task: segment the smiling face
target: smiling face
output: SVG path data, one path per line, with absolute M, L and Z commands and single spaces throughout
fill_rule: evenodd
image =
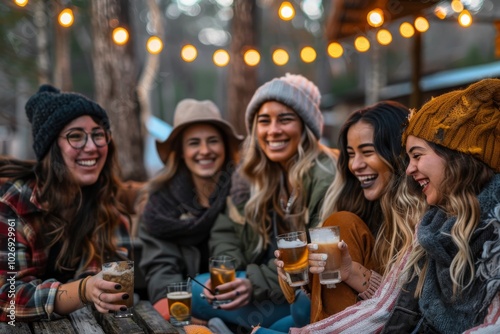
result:
M 409 164 L 406 170 L 406 174 L 412 177 L 421 186 L 422 190 L 426 197 L 426 200 L 429 205 L 438 205 L 442 199 L 441 186 L 444 179 L 444 172 L 446 164 L 445 160 L 434 152 L 433 150 L 426 141 L 417 137 L 411 135 L 407 137 L 406 146 L 406 151 L 410 159 Z
M 285 105 L 275 101 L 268 101 L 261 106 L 255 117 L 257 118 L 256 130 L 256 136 L 260 147 L 269 160 L 280 164 L 285 167 L 290 159 L 294 157 L 297 153 L 303 131 L 303 123 L 299 116 L 290 108 Z
M 390 168 L 376 151 L 374 144 L 374 131 L 373 126 L 363 121 L 359 121 L 350 127 L 347 134 L 347 152 L 349 156 L 348 165 L 350 171 L 360 182 L 365 198 L 370 201 L 378 200 L 383 195 L 392 176 L 392 173 Z
M 61 132 L 58 139 L 58 144 L 60 148 L 63 159 L 70 173 L 80 186 L 86 186 L 94 184 L 98 179 L 101 172 L 105 164 L 108 152 L 108 148 L 107 144 L 102 147 L 97 147 L 89 134 L 97 131 L 102 134 L 103 129 L 89 116 L 85 115 L 75 119 L 66 125 Z M 88 138 L 86 143 L 82 148 L 78 149 L 73 148 L 68 142 L 67 135 L 73 133 L 76 129 L 87 133 Z
M 225 150 L 223 138 L 221 134 L 215 126 L 208 124 L 195 124 L 187 127 L 182 134 L 182 147 L 183 157 L 187 168 L 191 171 L 193 178 L 204 179 L 211 178 L 215 175 L 222 169 L 225 159 Z

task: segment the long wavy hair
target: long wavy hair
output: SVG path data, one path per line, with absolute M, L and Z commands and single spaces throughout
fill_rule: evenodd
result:
M 3 158 L 0 162 L 0 177 L 15 180 L 35 180 L 37 191 L 35 195 L 37 200 L 44 209 L 43 214 L 35 220 L 36 230 L 43 233 L 44 246 L 47 250 L 59 242 L 61 249 L 55 261 L 56 270 L 75 270 L 84 257 L 83 268 L 88 266 L 93 259 L 100 264 L 111 258 L 121 258 L 122 256 L 116 253 L 116 242 L 115 234 L 124 216 L 129 217 L 124 207 L 117 199 L 117 195 L 120 185 L 120 181 L 117 174 L 119 170 L 117 162 L 115 145 L 112 139 L 108 146 L 108 154 L 103 168 L 96 183 L 82 188 L 71 175 L 63 159 L 59 145 L 54 141 L 45 157 L 40 162 L 9 159 Z
M 272 218 L 269 213 L 273 211 L 280 217 L 282 222 L 285 218 L 285 213 L 280 204 L 280 195 L 284 170 L 280 164 L 269 160 L 259 145 L 256 133 L 257 123 L 257 116 L 252 120 L 251 134 L 245 139 L 243 150 L 244 151 L 241 169 L 244 176 L 250 184 L 250 197 L 245 206 L 244 213 L 246 220 L 259 235 L 261 239 L 261 245 L 264 249 L 270 242 L 270 230 L 272 226 Z M 335 160 L 329 149 L 322 145 L 307 126 L 303 123 L 303 130 L 296 155 L 288 163 L 287 169 L 288 171 L 287 180 L 295 192 L 296 196 L 293 207 L 294 222 L 309 222 L 309 216 L 306 204 L 307 203 L 306 192 L 303 188 L 304 181 L 310 169 L 315 165 L 331 172 L 331 167 L 322 165 L 318 159 L 321 153 L 326 153 L 334 162 Z M 304 229 L 304 226 L 278 226 L 282 233 L 293 229 Z
M 172 148 L 167 157 L 164 168 L 161 169 L 157 175 L 152 178 L 140 192 L 136 206 L 136 212 L 142 213 L 142 212 L 146 205 L 150 195 L 167 186 L 174 177 L 178 174 L 180 170 L 188 170 L 184 160 L 182 157 L 183 153 L 182 148 L 182 136 L 187 127 L 182 132 L 178 134 L 177 140 L 173 142 Z M 221 172 L 213 178 L 226 180 L 230 179 L 235 167 L 239 160 L 239 151 L 234 148 L 238 145 L 230 145 L 229 141 L 231 140 L 225 132 L 221 130 L 216 124 L 210 124 L 217 130 L 223 140 L 225 152 L 225 160 L 223 164 Z M 221 173 L 227 173 L 227 175 L 221 175 Z
M 326 220 L 333 212 L 342 211 L 349 211 L 359 216 L 367 225 L 375 237 L 375 258 L 382 266 L 385 275 L 394 263 L 400 261 L 405 252 L 412 245 L 414 227 L 423 210 L 425 201 L 416 194 L 409 195 L 407 191 L 407 179 L 405 172 L 408 159 L 402 147 L 401 140 L 403 127 L 409 115 L 409 110 L 401 104 L 393 101 L 383 101 L 352 113 L 342 126 L 338 139 L 340 153 L 337 166 L 338 172 L 336 177 L 326 194 L 321 213 L 322 220 Z M 380 199 L 371 202 L 365 198 L 359 180 L 349 171 L 349 160 L 347 136 L 349 129 L 359 122 L 363 122 L 372 126 L 373 130 L 373 141 L 375 152 L 388 167 L 392 175 Z
M 494 175 L 493 170 L 483 163 L 469 155 L 455 151 L 431 142 L 427 142 L 434 152 L 445 160 L 444 177 L 439 187 L 442 198 L 437 206 L 450 216 L 456 217 L 456 221 L 451 230 L 451 237 L 457 248 L 457 252 L 450 265 L 449 272 L 453 285 L 453 292 L 455 296 L 460 294 L 474 281 L 475 273 L 474 260 L 469 244 L 472 235 L 479 223 L 481 216 L 480 206 L 477 197 L 481 190 Z M 405 270 L 419 276 L 415 296 L 421 295 L 428 264 L 425 251 L 415 239 L 413 250 L 406 265 Z M 413 184 L 410 189 L 414 192 L 421 192 L 421 188 L 412 180 Z

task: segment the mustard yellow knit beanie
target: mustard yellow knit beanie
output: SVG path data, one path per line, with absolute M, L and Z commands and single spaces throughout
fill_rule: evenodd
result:
M 482 161 L 489 166 L 496 172 L 500 172 L 500 79 L 485 79 L 471 85 L 465 89 L 453 91 L 433 98 L 410 117 L 408 125 L 403 134 L 403 144 L 405 144 L 408 136 L 412 135 L 462 153 L 469 154 Z

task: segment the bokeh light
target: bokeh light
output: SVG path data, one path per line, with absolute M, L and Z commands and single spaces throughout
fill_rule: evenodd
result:
M 358 36 L 355 40 L 354 44 L 357 51 L 361 52 L 365 52 L 369 50 L 370 48 L 370 43 L 369 41 L 366 37 L 362 36 Z
M 197 57 L 198 52 L 195 46 L 191 45 L 192 44 L 188 44 L 184 46 L 183 46 L 181 50 L 181 58 L 186 62 L 193 62 Z
M 340 43 L 336 42 L 333 42 L 329 44 L 327 48 L 327 51 L 330 57 L 335 58 L 339 58 L 342 56 L 344 51 L 342 46 Z
M 282 66 L 288 63 L 289 59 L 289 56 L 286 50 L 282 49 L 277 49 L 273 52 L 272 57 L 273 61 L 276 65 L 281 66 Z
M 74 17 L 73 12 L 70 8 L 66 8 L 62 10 L 58 16 L 58 21 L 61 26 L 65 27 L 69 27 L 73 24 L 74 20 Z
M 230 57 L 228 52 L 224 50 L 220 49 L 220 50 L 215 51 L 213 55 L 213 61 L 216 66 L 223 67 L 227 65 L 229 63 Z
M 317 54 L 313 47 L 307 46 L 301 49 L 300 56 L 303 62 L 307 63 L 311 63 L 315 61 L 317 57 Z
M 255 66 L 259 64 L 261 58 L 259 52 L 254 49 L 248 49 L 244 54 L 243 58 L 245 63 L 249 66 Z
M 409 38 L 413 36 L 415 32 L 413 25 L 407 22 L 403 22 L 400 26 L 399 29 L 401 36 L 406 37 L 404 38 Z
M 148 40 L 146 46 L 148 52 L 152 54 L 158 54 L 162 51 L 163 47 L 163 43 L 161 39 L 157 36 L 151 36 Z
M 121 27 L 118 27 L 114 29 L 112 34 L 114 42 L 119 45 L 123 45 L 127 43 L 129 38 L 129 34 L 127 30 L 125 28 Z
M 380 29 L 377 33 L 376 37 L 379 44 L 384 45 L 389 45 L 392 41 L 392 35 L 389 30 L 384 29 Z

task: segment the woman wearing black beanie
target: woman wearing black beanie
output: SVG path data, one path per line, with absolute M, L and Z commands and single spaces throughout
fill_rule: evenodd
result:
M 116 195 L 119 188 L 115 150 L 107 114 L 97 103 L 79 94 L 63 92 L 49 85 L 43 85 L 26 103 L 26 114 L 32 126 L 33 144 L 37 161 L 24 161 L 0 158 L 0 179 L 4 181 L 0 186 L 0 258 L 5 259 L 0 262 L 0 321 L 9 321 L 10 304 L 15 304 L 15 320 L 20 321 L 33 321 L 53 318 L 55 314 L 64 315 L 72 312 L 89 303 L 93 303 L 98 311 L 105 313 L 119 310 L 125 306 L 111 303 L 134 297 L 120 291 L 119 285 L 103 280 L 99 274 L 102 263 L 120 259 L 127 260 L 128 251 L 125 247 L 128 243 L 129 218 L 117 200 Z M 15 291 L 13 294 L 11 280 L 15 280 Z

